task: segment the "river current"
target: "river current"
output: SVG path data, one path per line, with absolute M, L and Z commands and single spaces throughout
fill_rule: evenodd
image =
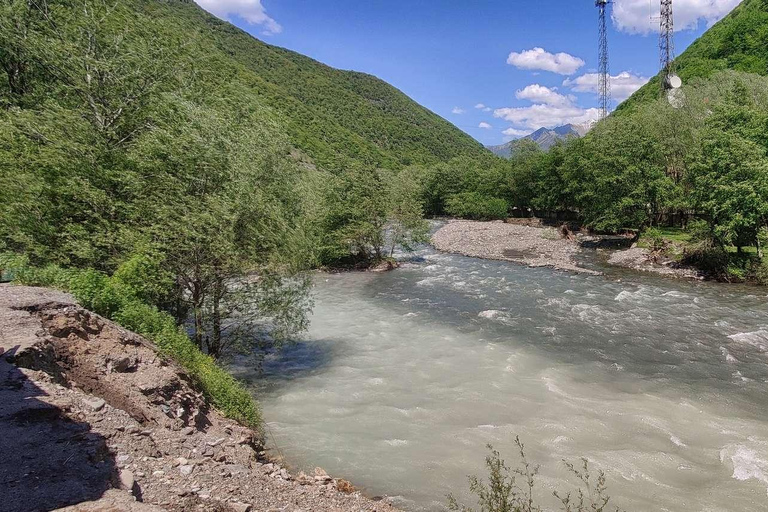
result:
M 448 492 L 474 506 L 466 481 L 469 474 L 485 475 L 486 444 L 491 443 L 511 465 L 517 460 L 514 438 L 519 434 L 530 462 L 541 465 L 536 494 L 545 506 L 556 506 L 552 492 L 576 489 L 562 462 L 588 458 L 593 468 L 605 470 L 611 502 L 628 511 L 739 511 L 768 509 L 768 300 L 765 289 L 674 280 L 628 272 L 608 271 L 607 276 L 590 276 L 444 254 L 425 247 L 400 269 L 386 273 L 317 274 L 312 325 L 304 340 L 268 357 L 261 377 L 241 366 L 236 374 L 251 381 L 267 418 L 270 446 L 296 470 L 321 466 L 332 475 L 349 479 L 369 495 L 390 495 L 396 505 L 410 511 L 444 510 Z

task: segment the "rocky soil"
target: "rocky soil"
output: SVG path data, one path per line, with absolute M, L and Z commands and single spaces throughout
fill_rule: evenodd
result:
M 598 272 L 580 267 L 574 260 L 574 255 L 580 250 L 577 241 L 561 237 L 556 229 L 514 224 L 508 224 L 501 221 L 486 222 L 451 220 L 434 234 L 431 241 L 435 248 L 441 251 L 482 258 L 515 262 L 534 267 L 548 267 L 581 273 L 598 274 Z
M 317 467 L 312 474 L 294 474 L 265 456 L 258 434 L 225 418 L 210 408 L 183 370 L 159 355 L 150 342 L 74 304 L 71 296 L 50 290 L 0 285 L 0 454 L 0 484 L 3 490 L 2 511 L 25 512 L 61 509 L 68 512 L 169 511 L 394 511 L 386 501 L 366 499 L 345 480 L 333 478 Z
M 695 269 L 691 268 L 678 266 L 676 262 L 667 258 L 655 258 L 648 249 L 635 247 L 625 250 L 612 252 L 609 256 L 607 262 L 611 265 L 622 267 L 645 272 L 650 272 L 667 276 L 672 277 L 692 279 L 703 279 L 701 273 Z

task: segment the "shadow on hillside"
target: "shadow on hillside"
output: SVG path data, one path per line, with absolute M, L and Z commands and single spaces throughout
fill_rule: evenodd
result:
M 99 498 L 111 487 L 117 472 L 114 457 L 109 451 L 104 437 L 91 431 L 89 424 L 71 420 L 64 415 L 64 410 L 37 399 L 47 394 L 26 377 L 11 361 L 16 348 L 0 356 L 0 459 L 0 487 L 2 494 L 0 509 L 6 512 L 29 512 L 55 509 Z

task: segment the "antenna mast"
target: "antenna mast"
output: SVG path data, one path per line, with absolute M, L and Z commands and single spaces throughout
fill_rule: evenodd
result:
M 659 43 L 661 68 L 663 72 L 662 86 L 665 90 L 669 88 L 669 78 L 675 74 L 673 69 L 674 63 L 674 24 L 673 17 L 672 0 L 661 0 L 660 17 L 660 38 Z
M 608 115 L 611 95 L 610 88 L 610 80 L 609 61 L 607 37 L 606 11 L 609 0 L 596 0 L 595 4 L 599 9 L 599 75 L 598 84 L 600 120 L 605 119 Z

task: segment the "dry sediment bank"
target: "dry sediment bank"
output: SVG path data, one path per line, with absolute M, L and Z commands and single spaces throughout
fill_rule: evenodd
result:
M 550 267 L 563 270 L 596 275 L 598 272 L 580 267 L 572 258 L 580 250 L 577 242 L 560 237 L 556 229 L 505 223 L 501 221 L 485 222 L 454 220 L 449 222 L 433 235 L 432 242 L 437 250 L 473 257 L 514 262 L 534 267 Z
M 562 238 L 555 228 L 535 226 L 530 223 L 505 223 L 501 221 L 487 222 L 451 220 L 432 236 L 432 243 L 437 250 L 473 257 L 514 262 L 534 267 L 551 267 L 556 269 L 596 275 L 600 272 L 580 267 L 573 258 L 580 249 L 579 240 Z M 611 251 L 606 261 L 609 265 L 671 277 L 693 279 L 702 279 L 701 273 L 691 268 L 677 266 L 674 261 L 655 261 L 648 249 L 636 248 Z

